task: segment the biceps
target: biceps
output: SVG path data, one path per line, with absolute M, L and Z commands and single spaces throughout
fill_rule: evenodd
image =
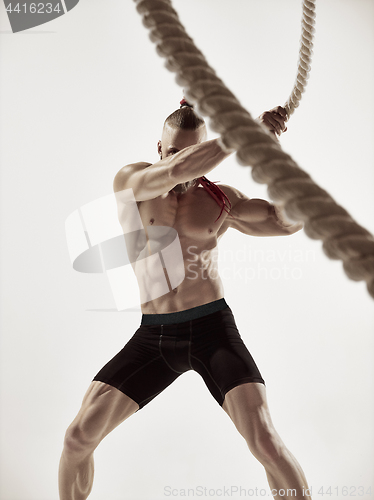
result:
M 268 220 L 272 215 L 274 211 L 274 206 L 266 200 L 260 199 L 251 199 L 251 208 L 253 216 L 254 222 L 262 222 Z
M 238 203 L 233 212 L 233 216 L 238 218 L 243 221 L 253 224 L 264 222 L 269 219 L 272 214 L 272 206 L 267 200 L 253 198 L 244 200 Z
M 134 191 L 136 201 L 143 201 L 156 198 L 167 192 L 173 188 L 175 184 L 172 179 L 169 168 L 164 165 L 155 165 L 150 166 L 142 172 L 141 172 L 139 176 L 135 175 L 131 177 L 129 181 Z
M 157 162 L 156 164 L 134 168 L 128 167 L 124 167 L 116 176 L 114 180 L 113 187 L 115 192 L 132 188 L 136 201 L 144 201 L 153 199 L 165 193 L 174 187 L 175 183 L 171 176 L 169 167 L 161 162 Z

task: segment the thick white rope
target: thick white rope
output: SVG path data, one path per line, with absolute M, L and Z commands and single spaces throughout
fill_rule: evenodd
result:
M 169 70 L 177 73 L 176 82 L 183 87 L 186 98 L 198 105 L 198 112 L 210 118 L 210 126 L 221 135 L 220 140 L 222 147 L 227 151 L 237 151 L 237 159 L 242 166 L 252 166 L 252 177 L 256 182 L 268 184 L 268 193 L 271 199 L 282 206 L 287 216 L 294 221 L 303 221 L 305 233 L 312 239 L 321 239 L 323 243 L 323 250 L 330 259 L 342 259 L 344 269 L 349 278 L 356 281 L 365 280 L 370 294 L 374 299 L 374 237 L 364 228 L 355 222 L 345 209 L 336 203 L 332 197 L 315 183 L 307 173 L 303 171 L 281 147 L 266 128 L 256 122 L 217 76 L 204 57 L 187 34 L 169 0 L 134 0 L 145 25 L 150 31 L 150 38 L 156 45 L 158 54 L 166 59 L 166 66 Z
M 304 93 L 311 67 L 312 52 L 315 27 L 314 29 L 316 13 L 315 12 L 315 0 L 303 0 L 302 13 L 302 32 L 301 36 L 298 66 L 298 70 L 294 86 L 290 96 L 284 106 L 289 117 L 299 105 L 303 93 Z

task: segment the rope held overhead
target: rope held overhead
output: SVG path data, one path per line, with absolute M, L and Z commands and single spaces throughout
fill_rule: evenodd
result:
M 303 0 L 302 17 L 302 32 L 301 36 L 297 76 L 294 87 L 288 100 L 284 105 L 289 119 L 290 116 L 299 105 L 303 93 L 304 93 L 311 67 L 311 63 L 314 33 L 315 31 L 315 0 Z
M 220 142 L 223 149 L 227 151 L 236 151 L 238 162 L 244 166 L 252 166 L 252 178 L 257 182 L 267 184 L 269 197 L 283 207 L 284 212 L 291 220 L 304 222 L 305 233 L 312 239 L 319 239 L 323 241 L 323 250 L 329 258 L 342 260 L 344 270 L 349 278 L 356 281 L 365 280 L 370 295 L 374 299 L 374 236 L 354 220 L 344 208 L 337 204 L 329 194 L 312 180 L 280 146 L 267 129 L 254 121 L 250 114 L 217 76 L 191 38 L 187 34 L 169 0 L 134 0 L 142 17 L 143 23 L 150 31 L 150 38 L 155 43 L 158 54 L 166 60 L 166 68 L 176 73 L 176 82 L 183 87 L 186 98 L 196 104 L 200 113 L 210 118 L 210 127 L 221 135 Z M 310 68 L 311 49 L 303 41 L 307 40 L 311 43 L 310 38 L 314 30 L 310 19 L 314 19 L 314 1 L 304 0 L 303 8 L 309 17 L 303 16 L 303 32 L 299 63 L 299 70 L 295 88 L 286 104 L 289 115 L 297 106 L 306 83 L 307 74 Z

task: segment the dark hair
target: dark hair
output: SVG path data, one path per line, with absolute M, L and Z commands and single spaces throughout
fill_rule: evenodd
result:
M 204 119 L 199 116 L 194 110 L 192 105 L 188 103 L 184 98 L 180 103 L 180 109 L 176 110 L 170 115 L 166 118 L 165 123 L 175 128 L 179 128 L 185 130 L 197 130 L 201 126 L 205 124 Z

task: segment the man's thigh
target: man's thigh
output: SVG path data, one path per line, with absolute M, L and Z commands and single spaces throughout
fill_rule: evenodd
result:
M 269 410 L 266 395 L 266 388 L 264 384 L 260 383 L 245 383 L 237 386 L 226 393 L 224 402 L 222 407 L 231 419 L 239 432 L 246 440 L 248 444 L 254 447 L 256 443 L 264 436 L 274 435 L 279 437 L 274 427 Z
M 222 406 L 226 394 L 235 387 L 247 382 L 265 384 L 260 372 L 252 356 L 243 341 L 238 331 L 231 309 L 228 308 L 206 317 L 205 323 L 201 319 L 199 324 L 194 324 L 191 353 L 191 362 L 194 370 L 202 376 L 209 390 L 218 403 Z
M 96 381 L 92 381 L 84 396 L 80 410 L 69 427 L 75 433 L 74 429 L 83 434 L 88 443 L 98 444 L 98 442 L 116 427 L 138 410 L 138 404 L 118 389 L 102 382 Z
M 160 326 L 156 325 L 148 326 L 140 326 L 133 336 L 126 344 L 121 351 L 112 358 L 95 376 L 93 380 L 103 382 L 114 387 L 129 397 L 139 405 L 139 410 L 147 404 L 159 394 L 177 378 L 181 373 L 174 371 L 168 366 L 160 352 Z

